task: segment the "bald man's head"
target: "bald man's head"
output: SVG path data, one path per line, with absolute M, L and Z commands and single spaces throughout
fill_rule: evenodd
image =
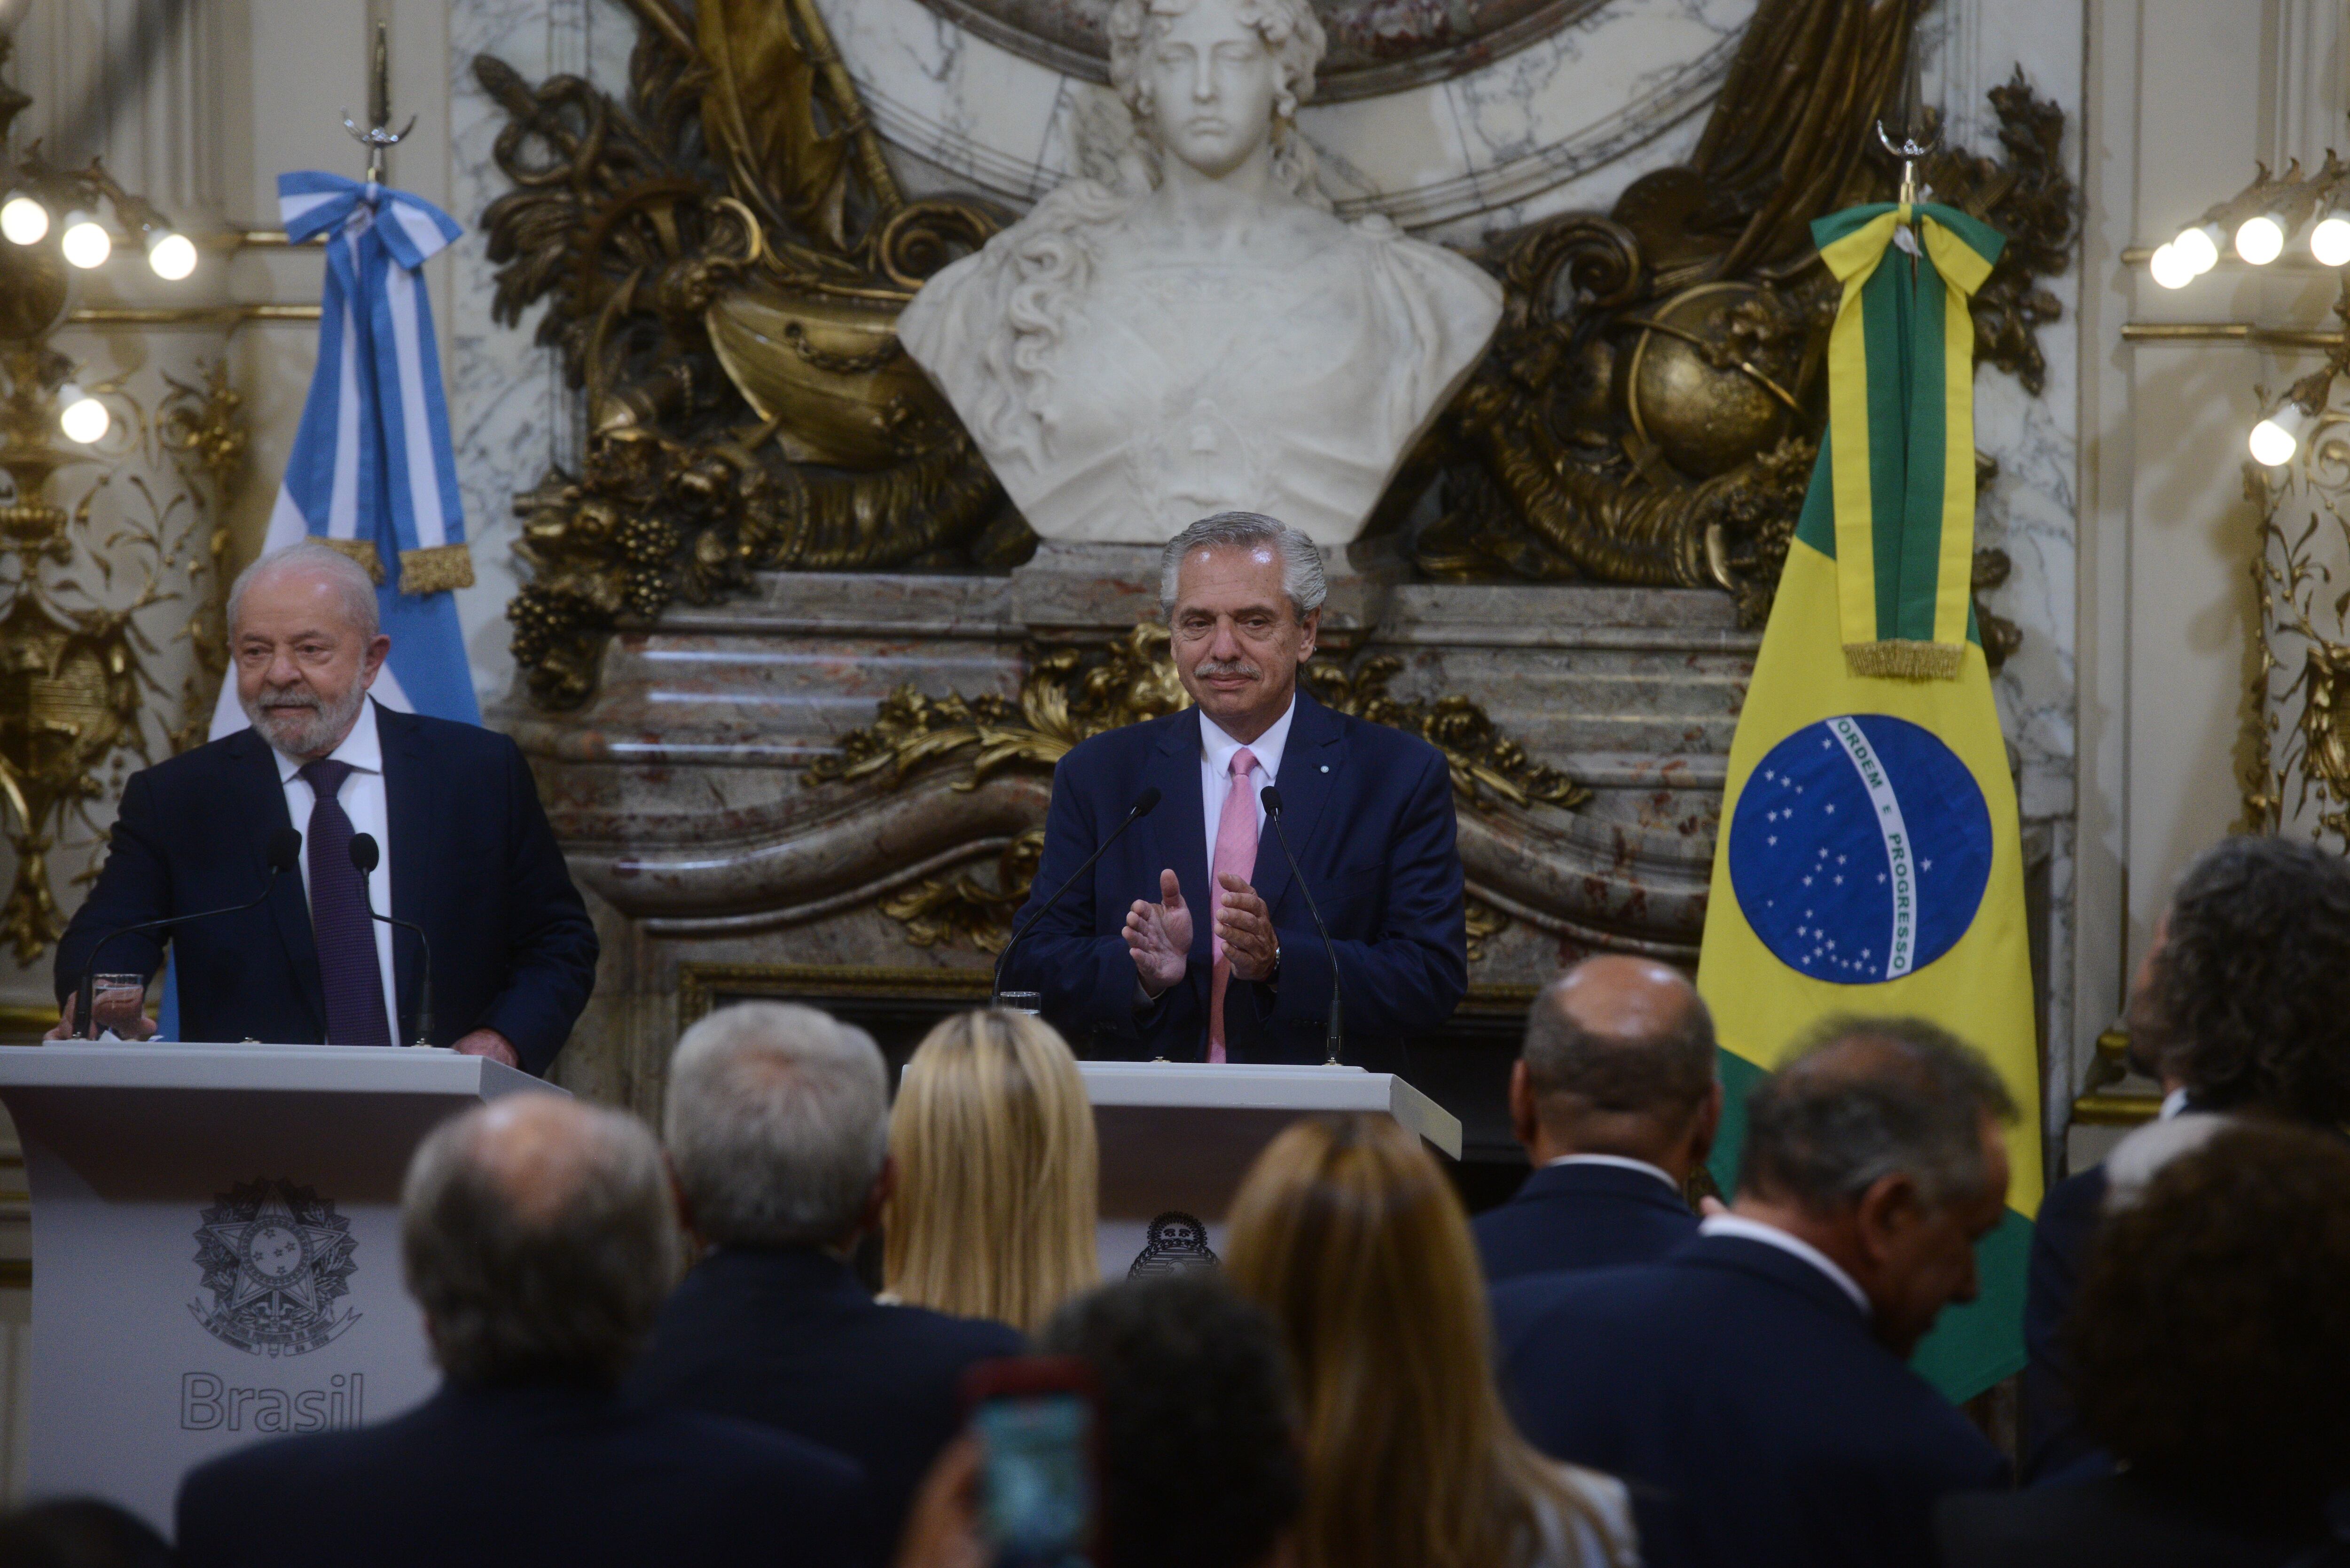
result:
M 1542 1134 L 1560 1152 L 1620 1154 L 1658 1162 L 1659 1147 L 1678 1142 L 1713 1101 L 1715 1039 L 1710 1012 L 1682 972 L 1653 961 L 1611 955 L 1586 960 L 1544 989 L 1533 1007 L 1522 1053 L 1525 1085 Z
M 645 1126 L 628 1116 L 550 1095 L 515 1095 L 452 1119 L 427 1138 L 412 1158 L 403 1190 L 403 1251 L 409 1288 L 424 1310 L 437 1359 L 451 1380 L 461 1385 L 538 1379 L 614 1383 L 632 1360 L 680 1267 L 681 1250 L 659 1147 Z

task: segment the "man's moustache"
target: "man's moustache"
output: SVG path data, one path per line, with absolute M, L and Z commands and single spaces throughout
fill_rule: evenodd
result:
M 1196 668 L 1195 674 L 1201 677 L 1236 675 L 1253 679 L 1261 677 L 1262 670 L 1252 664 L 1241 663 L 1225 664 L 1211 662 L 1204 662 Z

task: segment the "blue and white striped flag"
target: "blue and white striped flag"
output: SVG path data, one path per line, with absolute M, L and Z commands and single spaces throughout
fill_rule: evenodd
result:
M 383 626 L 393 645 L 372 694 L 390 708 L 479 724 L 480 713 L 451 589 L 473 586 L 446 404 L 422 264 L 463 232 L 451 217 L 410 193 L 318 171 L 280 175 L 281 216 L 292 242 L 329 234 L 316 370 L 263 547 L 267 552 L 314 535 L 349 554 L 376 576 Z M 223 689 L 211 730 L 214 740 L 246 726 L 231 680 Z

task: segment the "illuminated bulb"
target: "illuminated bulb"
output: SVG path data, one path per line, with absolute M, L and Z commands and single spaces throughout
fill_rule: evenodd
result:
M 163 231 L 151 244 L 148 250 L 149 265 L 157 276 L 167 281 L 180 281 L 191 275 L 197 264 L 197 251 L 192 241 L 185 236 L 171 231 Z
M 2191 277 L 2209 271 L 2217 264 L 2220 232 L 2216 223 L 2207 223 L 2182 230 L 2170 244 L 2177 256 L 2188 265 Z
M 19 245 L 34 245 L 47 236 L 50 222 L 48 212 L 39 201 L 28 195 L 17 194 L 10 197 L 0 207 L 0 235 Z
M 2320 222 L 2312 232 L 2310 242 L 2313 255 L 2323 266 L 2336 267 L 2350 264 L 2350 218 L 2332 214 Z M 5 212 L 0 212 L 0 222 L 5 222 Z
M 112 240 L 103 226 L 88 213 L 76 212 L 68 214 L 61 242 L 64 255 L 70 264 L 79 268 L 91 269 L 102 265 L 110 254 Z
M 2275 260 L 2282 252 L 2286 234 L 2281 223 L 2274 215 L 2263 213 L 2250 218 L 2238 227 L 2234 238 L 2235 249 L 2241 259 L 2253 265 L 2265 265 Z
M 2275 412 L 2254 426 L 2249 436 L 2248 445 L 2254 461 L 2271 468 L 2290 462 L 2297 452 L 2301 438 L 2311 420 L 2296 402 L 2288 400 Z
M 2149 272 L 2156 282 L 2166 289 L 2176 290 L 2186 286 L 2194 280 L 2196 274 L 2172 244 L 2165 244 L 2156 250 L 2149 263 Z
M 110 415 L 103 403 L 69 383 L 60 389 L 59 397 L 64 405 L 59 419 L 60 429 L 68 440 L 83 445 L 93 444 L 104 437 L 110 426 Z

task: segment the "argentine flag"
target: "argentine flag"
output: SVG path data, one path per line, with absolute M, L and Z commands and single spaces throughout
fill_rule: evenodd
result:
M 2031 1225 L 2042 1194 L 2038 1069 L 2017 805 L 1970 595 L 1975 499 L 1970 297 L 2003 244 L 1996 232 L 1949 207 L 1868 205 L 1817 220 L 1813 234 L 1844 293 L 1829 342 L 1829 422 L 1732 742 L 1698 981 L 1718 1023 L 1728 1111 L 1712 1165 L 1725 1190 L 1736 1170 L 1746 1090 L 1815 1025 L 1833 1014 L 1925 1017 L 1986 1054 L 2022 1112 L 2006 1134 L 2012 1172 L 2005 1221 L 1978 1246 L 1981 1298 L 1944 1311 L 1914 1365 L 1952 1399 L 1969 1397 L 2022 1367 L 2021 1324 Z

